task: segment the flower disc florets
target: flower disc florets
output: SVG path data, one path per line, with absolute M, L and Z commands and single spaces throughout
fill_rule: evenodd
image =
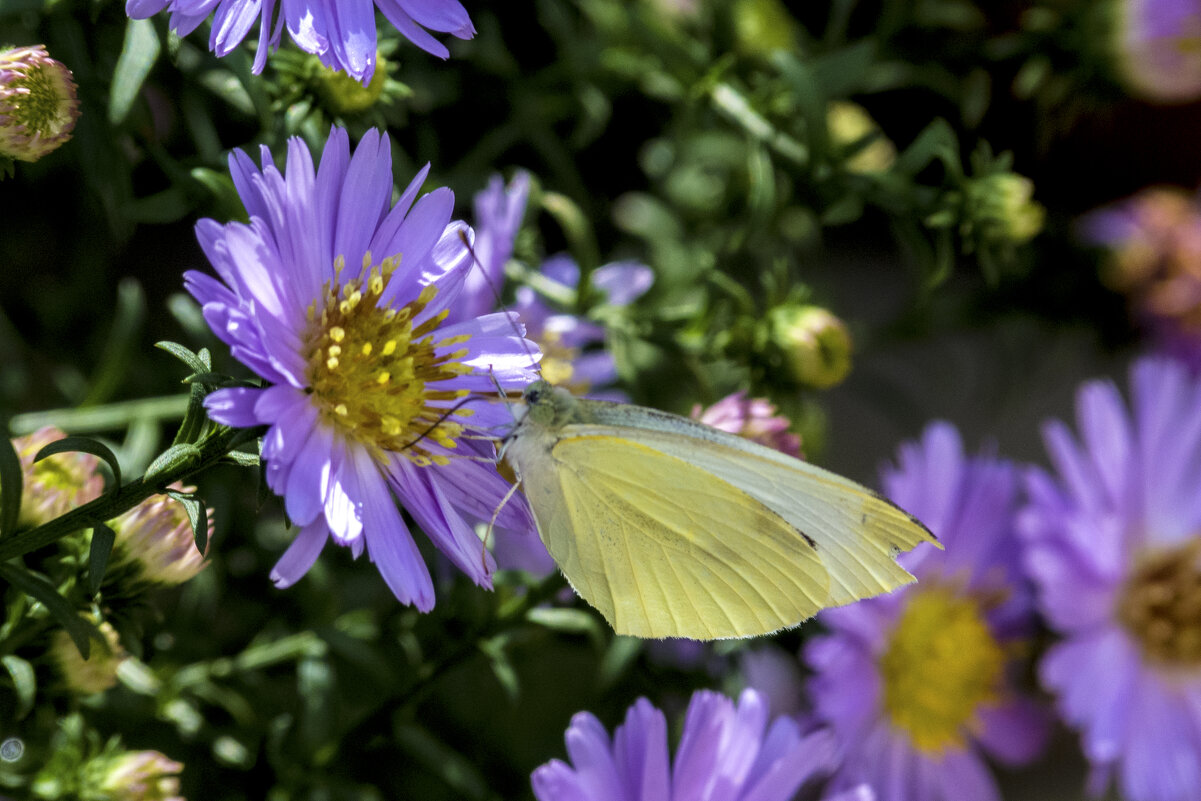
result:
M 78 100 L 71 72 L 64 65 L 50 57 L 42 45 L 14 49 L 0 54 L 0 153 L 13 159 L 30 162 L 36 161 L 69 140 L 79 113 Z
M 467 349 L 439 350 L 467 343 L 469 334 L 437 339 L 436 332 L 450 312 L 445 309 L 415 326 L 413 322 L 436 296 L 437 287 L 425 286 L 417 299 L 397 308 L 378 305 L 397 267 L 396 259 L 385 259 L 380 266 L 371 267 L 369 254 L 364 260 L 365 279 L 353 279 L 340 286 L 327 284 L 319 311 L 317 300 L 310 307 L 306 346 L 309 350 L 306 374 L 312 398 L 322 418 L 347 437 L 367 447 L 379 461 L 386 451 L 399 453 L 418 466 L 449 463 L 447 455 L 431 452 L 421 443 L 428 441 L 452 450 L 464 427 L 448 419 L 448 413 L 467 418 L 473 410 L 462 408 L 449 411 L 431 404 L 463 398 L 467 389 L 438 389 L 436 384 L 471 372 L 471 368 L 456 361 L 468 355 Z

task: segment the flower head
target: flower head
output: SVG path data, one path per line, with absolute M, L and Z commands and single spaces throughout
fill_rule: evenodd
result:
M 1189 102 L 1201 96 L 1201 5 L 1191 0 L 1111 0 L 1110 13 L 1115 15 L 1112 46 L 1118 77 L 1131 93 L 1149 101 L 1165 103 Z
M 468 520 L 488 520 L 510 486 L 494 468 L 491 433 L 512 420 L 503 404 L 463 403 L 469 393 L 522 387 L 534 378 L 535 345 L 522 339 L 509 314 L 494 314 L 450 323 L 447 319 L 471 264 L 468 227 L 450 219 L 454 196 L 443 188 L 416 198 L 428 167 L 420 172 L 391 207 L 392 173 L 388 138 L 369 130 L 352 156 L 346 131 L 334 128 L 316 171 L 308 151 L 298 139 L 290 142 L 286 177 L 264 149 L 261 171 L 240 151 L 231 156 L 231 172 L 251 218 L 249 224 L 200 221 L 197 236 L 222 281 L 194 271 L 185 275 L 187 288 L 202 305 L 206 320 L 237 358 L 271 385 L 266 388 L 230 388 L 212 393 L 205 402 L 211 417 L 230 426 L 268 426 L 262 449 L 268 484 L 285 499 L 287 514 L 301 531 L 271 575 L 279 586 L 288 586 L 308 570 L 329 537 L 359 554 L 366 549 L 397 598 L 426 611 L 434 604 L 432 579 L 396 506 L 398 500 L 443 553 L 479 584 L 490 586 L 493 564 Z M 497 525 L 517 529 L 533 527 L 526 505 L 510 501 L 501 511 Z
M 171 29 L 182 36 L 194 31 L 210 14 L 214 14 L 209 47 L 219 57 L 227 55 L 246 37 L 255 24 L 259 22 L 259 42 L 254 67 L 255 73 L 262 72 L 269 51 L 278 47 L 285 26 L 294 42 L 303 50 L 318 56 L 325 66 L 345 71 L 365 84 L 371 80 L 377 65 L 376 8 L 403 35 L 423 50 L 441 58 L 447 58 L 450 51 L 425 29 L 450 34 L 461 39 L 473 38 L 475 30 L 466 11 L 458 0 L 381 0 L 349 2 L 345 0 L 126 0 L 126 12 L 131 18 L 143 19 L 165 10 L 169 11 Z
M 180 794 L 180 784 L 178 776 L 184 766 L 156 751 L 144 751 L 122 752 L 108 763 L 107 772 L 100 786 L 101 790 L 125 801 L 185 801 Z
M 1027 477 L 1030 501 L 1019 522 L 1027 546 L 1026 568 L 1037 584 L 1042 613 L 1063 639 L 1048 650 L 1039 668 L 1043 684 L 1056 694 L 1063 719 L 1081 731 L 1084 753 L 1096 769 L 1093 789 L 1099 792 L 1115 772 L 1124 796 L 1133 801 L 1184 801 L 1195 797 L 1201 778 L 1201 600 L 1201 382 L 1177 362 L 1143 358 L 1130 370 L 1131 402 L 1127 409 L 1114 385 L 1101 381 L 1088 382 L 1079 390 L 1077 408 L 1078 439 L 1058 420 L 1047 424 L 1043 434 L 1057 476 L 1034 468 Z
M 79 113 L 79 105 L 72 73 L 64 65 L 50 57 L 43 45 L 7 50 L 0 54 L 0 155 L 26 162 L 36 161 L 69 140 Z
M 105 638 L 104 642 L 92 641 L 88 659 L 84 659 L 67 631 L 60 629 L 53 632 L 49 652 L 68 688 L 76 694 L 87 695 L 104 691 L 117 684 L 117 669 L 128 656 L 121 644 L 116 630 L 106 620 L 97 626 Z
M 65 433 L 55 427 L 43 427 L 34 433 L 12 440 L 22 468 L 23 488 L 18 523 L 22 528 L 40 525 L 98 497 L 103 489 L 103 478 L 98 471 L 99 459 L 91 454 L 80 452 L 68 452 L 52 455 L 35 463 L 34 458 L 46 445 L 66 437 Z
M 1089 213 L 1080 221 L 1080 234 L 1086 242 L 1108 249 L 1101 277 L 1112 288 L 1127 295 L 1137 317 L 1145 323 L 1159 346 L 1197 365 L 1201 365 L 1201 208 L 1193 195 L 1179 188 L 1153 187 L 1142 191 L 1127 200 Z
M 822 777 L 834 764 L 833 742 L 823 733 L 803 736 L 795 720 L 780 717 L 769 724 L 767 703 L 756 691 L 746 690 L 736 703 L 721 694 L 700 690 L 691 697 L 674 761 L 668 753 L 666 716 L 643 697 L 632 706 L 611 739 L 597 718 L 584 711 L 574 716 L 565 738 L 572 765 L 554 759 L 535 770 L 531 779 L 537 801 L 779 801 L 789 801 L 806 782 Z
M 1045 219 L 1045 208 L 1033 200 L 1034 184 L 1029 178 L 1012 172 L 1000 171 L 986 174 L 969 180 L 965 188 L 964 234 L 973 237 L 980 245 L 997 244 L 1004 246 L 1022 244 L 1032 239 L 1042 230 Z
M 777 408 L 766 398 L 748 398 L 745 391 L 738 391 L 703 409 L 698 403 L 690 413 L 693 418 L 713 427 L 745 438 L 797 458 L 801 457 L 801 442 L 799 437 L 789 431 L 792 422 L 786 417 L 777 413 Z
M 109 523 L 116 535 L 110 569 L 115 571 L 126 566 L 131 568 L 137 579 L 151 584 L 172 585 L 184 583 L 199 573 L 206 566 L 205 555 L 198 551 L 189 519 L 183 505 L 167 495 L 158 495 L 148 499 Z M 209 508 L 207 517 L 210 542 L 213 531 L 213 511 Z M 181 492 L 194 492 L 194 488 L 177 486 Z
M 1014 764 L 1034 758 L 1045 740 L 1048 720 L 1040 707 L 1016 692 L 1012 667 L 1033 627 L 1033 596 L 1023 583 L 1014 519 L 1017 506 L 1017 473 L 1011 464 L 988 457 L 965 458 L 958 433 L 949 424 L 933 424 L 918 443 L 902 446 L 899 466 L 886 472 L 884 482 L 889 497 L 924 521 L 943 543 L 945 552 L 926 545 L 900 557 L 901 563 L 918 577 L 918 583 L 884 596 L 820 613 L 831 634 L 812 640 L 804 655 L 815 674 L 810 685 L 818 719 L 831 726 L 844 746 L 845 760 L 834 784 L 842 787 L 866 781 L 886 798 L 901 801 L 971 801 L 998 797 L 982 755 Z
M 772 309 L 768 317 L 771 339 L 793 379 L 799 383 L 819 388 L 828 388 L 839 384 L 849 374 L 852 364 L 852 342 L 849 331 L 841 320 L 824 308 L 810 305 L 784 305 Z

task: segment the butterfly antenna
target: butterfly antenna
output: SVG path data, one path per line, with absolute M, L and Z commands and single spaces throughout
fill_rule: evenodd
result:
M 464 227 L 458 230 L 458 236 L 472 258 L 473 266 L 477 268 L 484 281 L 491 291 L 496 307 L 505 314 L 515 334 L 522 344 L 523 349 L 529 358 L 536 366 L 539 376 L 541 376 L 541 368 L 525 337 L 525 329 L 517 324 L 514 314 L 507 309 L 498 287 L 486 270 L 474 249 L 473 243 L 467 233 L 468 229 Z M 507 396 L 493 374 L 493 382 L 502 398 Z

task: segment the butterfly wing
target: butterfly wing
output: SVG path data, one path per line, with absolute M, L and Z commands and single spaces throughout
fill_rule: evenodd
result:
M 618 633 L 650 638 L 677 637 L 704 639 L 753 636 L 794 625 L 816 613 L 830 593 L 826 570 L 810 542 L 795 527 L 740 488 L 686 459 L 645 446 L 617 432 L 590 434 L 577 430 L 588 427 L 571 425 L 562 429 L 541 458 L 529 458 L 530 450 L 517 449 L 518 467 L 544 543 L 576 591 L 603 614 Z
M 915 579 L 894 560 L 897 554 L 924 542 L 938 543 L 928 530 L 906 512 L 862 485 L 810 464 L 740 438 L 677 417 L 677 430 L 671 431 L 656 427 L 631 429 L 628 424 L 619 426 L 584 424 L 569 427 L 571 436 L 584 438 L 621 436 L 634 439 L 646 449 L 684 461 L 749 495 L 815 543 L 817 554 L 830 575 L 829 596 L 821 600 L 821 606 L 838 606 L 895 589 Z M 678 426 L 688 422 L 687 430 Z

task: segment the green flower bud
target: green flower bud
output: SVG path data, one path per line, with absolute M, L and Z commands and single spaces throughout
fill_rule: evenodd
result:
M 852 341 L 848 330 L 842 321 L 824 308 L 808 305 L 804 306 L 784 306 L 773 309 L 769 315 L 770 334 L 772 342 L 782 355 L 793 379 L 799 383 L 818 388 L 829 388 L 843 381 L 852 368 Z
M 378 102 L 383 93 L 387 79 L 387 63 L 383 55 L 377 52 L 377 63 L 371 79 L 365 86 L 352 76 L 342 71 L 329 69 L 323 66 L 318 66 L 314 79 L 318 93 L 327 109 L 337 115 L 351 115 L 360 114 L 369 110 Z
M 89 695 L 109 689 L 117 683 L 117 669 L 127 655 L 120 643 L 117 633 L 109 623 L 103 621 L 98 627 L 105 638 L 104 644 L 93 640 L 88 660 L 84 659 L 68 633 L 64 630 L 56 630 L 52 636 L 49 652 L 68 688 L 78 695 Z
M 965 224 L 974 229 L 976 240 L 1004 243 L 1021 244 L 1030 240 L 1042 230 L 1045 217 L 1045 209 L 1032 199 L 1034 187 L 1030 179 L 1012 172 L 998 172 L 970 180 L 966 189 L 966 217 Z
M 71 72 L 62 64 L 49 57 L 44 46 L 37 46 L 12 49 L 0 54 L 0 154 L 16 160 L 35 162 L 68 140 L 79 114 L 79 104 Z
M 747 55 L 766 55 L 778 50 L 794 50 L 798 48 L 797 24 L 785 6 L 778 0 L 736 0 L 732 7 L 736 50 Z

